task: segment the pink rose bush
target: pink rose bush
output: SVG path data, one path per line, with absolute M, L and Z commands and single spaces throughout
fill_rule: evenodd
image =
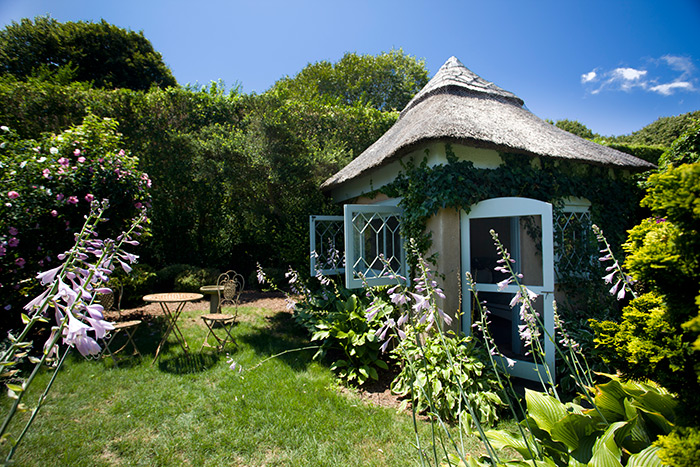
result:
M 131 219 L 150 206 L 149 190 L 151 183 L 148 175 L 138 170 L 136 158 L 123 149 L 115 121 L 88 115 L 82 124 L 55 135 L 39 140 L 22 140 L 9 128 L 0 131 L 0 183 L 3 187 L 0 206 L 0 308 L 5 311 L 0 316 L 0 328 L 9 328 L 18 326 L 22 301 L 31 294 L 36 286 L 29 279 L 36 275 L 42 267 L 51 267 L 58 254 L 74 242 L 75 229 L 82 225 L 93 201 L 110 199 L 110 218 L 99 224 L 99 235 L 112 238 L 126 228 Z

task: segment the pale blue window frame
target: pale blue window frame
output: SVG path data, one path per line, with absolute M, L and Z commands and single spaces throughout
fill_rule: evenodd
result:
M 361 288 L 366 285 L 373 286 L 396 284 L 398 279 L 395 275 L 407 277 L 406 255 L 403 239 L 400 232 L 400 221 L 402 209 L 394 205 L 344 205 L 345 249 L 346 258 L 345 271 L 346 287 L 350 289 Z

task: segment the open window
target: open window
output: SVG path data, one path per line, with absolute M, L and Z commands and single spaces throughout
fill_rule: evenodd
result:
M 318 270 L 325 274 L 334 274 L 345 273 L 345 286 L 351 289 L 364 287 L 365 283 L 371 286 L 395 284 L 397 280 L 396 275 L 406 277 L 406 255 L 400 229 L 401 209 L 395 206 L 381 205 L 344 205 L 344 216 L 311 216 L 310 222 L 311 236 L 311 271 L 314 276 Z
M 344 273 L 345 269 L 344 221 L 344 216 L 322 216 L 310 216 L 310 272 L 313 277 L 319 272 L 323 275 L 334 275 Z

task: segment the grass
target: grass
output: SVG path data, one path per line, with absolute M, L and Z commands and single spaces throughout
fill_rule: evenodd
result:
M 294 352 L 272 359 L 255 369 L 238 374 L 230 369 L 226 356 L 206 348 L 201 355 L 198 351 L 205 334 L 198 317 L 203 311 L 183 313 L 178 322 L 193 352 L 185 354 L 172 335 L 162 350 L 158 363 L 150 365 L 163 328 L 158 321 L 141 324 L 135 340 L 145 358 L 120 361 L 116 368 L 109 359 L 96 361 L 83 359 L 77 354 L 69 357 L 59 375 L 44 406 L 14 457 L 16 465 L 75 466 L 147 465 L 152 466 L 188 465 L 205 466 L 401 466 L 419 464 L 411 416 L 391 409 L 368 405 L 351 391 L 340 391 L 337 382 L 326 366 L 312 360 L 313 350 Z M 241 323 L 233 329 L 239 347 L 230 347 L 229 355 L 245 368 L 250 368 L 267 358 L 282 351 L 309 345 L 306 337 L 294 325 L 288 313 L 275 313 L 259 308 L 243 307 L 240 312 Z M 29 390 L 25 401 L 30 407 L 50 376 L 44 372 Z M 431 426 L 421 421 L 419 429 L 428 440 Z M 468 450 L 480 450 L 477 439 L 469 439 Z M 10 401 L 3 394 L 1 408 L 6 413 Z M 16 419 L 26 420 L 25 413 Z

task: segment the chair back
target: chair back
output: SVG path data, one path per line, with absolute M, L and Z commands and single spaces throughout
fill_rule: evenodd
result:
M 242 275 L 230 270 L 220 275 L 217 281 L 217 290 L 219 298 L 217 313 L 222 313 L 223 306 L 233 306 L 235 310 L 233 314 L 237 315 L 239 300 L 240 295 L 244 287 L 244 280 Z

